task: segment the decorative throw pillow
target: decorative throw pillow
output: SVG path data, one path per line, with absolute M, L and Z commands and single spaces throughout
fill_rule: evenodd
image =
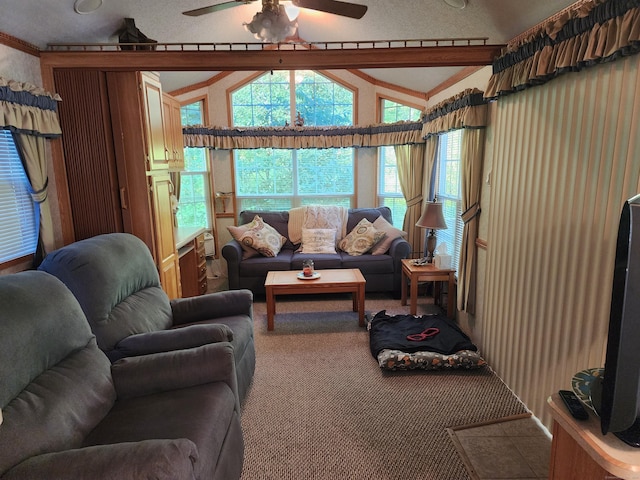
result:
M 336 230 L 334 229 L 308 229 L 302 228 L 302 238 L 300 250 L 301 253 L 324 254 L 337 253 L 335 248 Z
M 373 255 L 381 255 L 387 252 L 392 242 L 397 238 L 406 236 L 408 234 L 390 224 L 384 217 L 380 216 L 373 222 L 373 225 L 377 230 L 385 232 L 386 236 L 379 242 L 372 247 L 370 253 Z
M 250 223 L 237 227 L 227 227 L 234 238 L 239 241 L 245 251 L 242 258 L 247 258 L 250 256 L 254 256 L 253 252 L 256 252 L 266 257 L 275 257 L 279 252 L 287 239 L 281 235 L 272 227 L 263 221 L 264 220 L 257 214 Z
M 368 219 L 362 219 L 345 238 L 340 241 L 339 245 L 340 249 L 353 256 L 361 255 L 370 250 L 372 246 L 379 242 L 386 234 L 384 231 L 378 231 Z

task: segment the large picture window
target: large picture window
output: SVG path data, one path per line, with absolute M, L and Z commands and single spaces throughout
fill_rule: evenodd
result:
M 284 210 L 303 205 L 314 204 L 340 205 L 351 207 L 354 195 L 354 153 L 352 148 L 302 149 L 297 150 L 263 148 L 259 149 L 234 150 L 234 163 L 236 198 L 239 210 L 257 209 Z M 354 96 L 352 91 L 319 73 L 312 71 L 279 71 L 262 75 L 231 93 L 233 126 L 249 126 L 254 127 L 295 125 L 301 118 L 306 126 L 353 125 Z
M 404 217 L 406 210 L 406 203 L 399 183 L 397 165 L 395 150 L 394 146 L 383 146 L 378 148 L 378 198 L 379 204 L 389 207 L 392 212 L 393 225 L 402 229 Z M 392 123 L 409 120 L 415 121 L 420 120 L 421 110 L 386 99 L 382 99 L 381 102 L 382 123 Z
M 11 133 L 5 130 L 0 130 L 0 208 L 2 212 L 0 216 L 0 264 L 33 254 L 36 250 L 38 238 L 37 221 L 36 217 L 38 213 L 31 198 L 29 183 L 18 153 Z

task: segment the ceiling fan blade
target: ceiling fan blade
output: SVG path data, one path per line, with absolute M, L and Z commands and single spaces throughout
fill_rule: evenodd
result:
M 223 10 L 237 6 L 241 4 L 247 4 L 252 2 L 254 0 L 232 0 L 226 2 L 188 11 L 182 12 L 184 15 L 193 16 L 198 16 L 215 12 Z
M 367 10 L 367 6 L 335 0 L 292 0 L 293 4 L 299 7 L 325 12 L 342 16 L 358 19 L 363 17 Z

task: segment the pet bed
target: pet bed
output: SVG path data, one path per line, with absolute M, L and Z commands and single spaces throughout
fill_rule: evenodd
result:
M 470 369 L 484 367 L 486 364 L 469 338 L 456 324 L 443 315 L 425 315 L 421 316 L 405 315 L 388 316 L 384 310 L 374 316 L 369 323 L 370 345 L 371 352 L 382 370 L 400 370 L 423 369 L 428 370 L 451 369 Z

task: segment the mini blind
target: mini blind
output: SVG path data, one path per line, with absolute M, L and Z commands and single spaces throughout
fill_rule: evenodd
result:
M 437 200 L 443 203 L 443 212 L 447 226 L 447 230 L 440 230 L 436 232 L 438 246 L 444 241 L 447 246 L 447 253 L 452 256 L 452 268 L 458 268 L 464 224 L 461 218 L 461 172 L 460 167 L 462 130 L 456 130 L 440 135 L 437 183 Z
M 14 259 L 33 254 L 36 250 L 38 234 L 37 230 L 36 213 L 29 191 L 29 185 L 27 177 L 15 146 L 11 133 L 5 130 L 0 130 L 0 210 L 2 214 L 0 218 L 0 264 Z

